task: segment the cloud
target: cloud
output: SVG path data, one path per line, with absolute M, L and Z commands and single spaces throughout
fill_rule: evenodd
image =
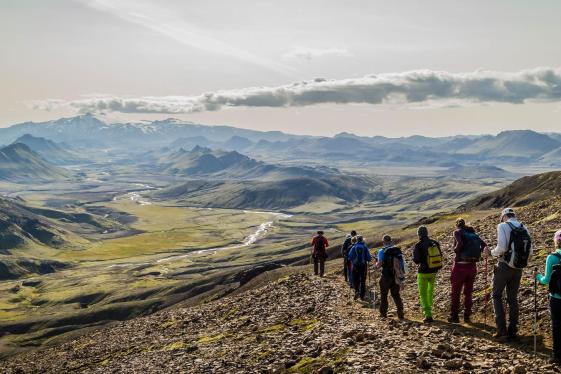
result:
M 319 49 L 303 47 L 297 47 L 286 53 L 282 57 L 287 60 L 311 60 L 315 58 L 323 57 L 327 56 L 344 57 L 349 57 L 353 55 L 346 49 L 342 48 L 335 48 Z
M 73 101 L 50 100 L 35 101 L 31 105 L 37 109 L 48 110 L 64 107 L 73 109 L 79 112 L 164 113 L 188 113 L 219 110 L 225 107 L 300 107 L 321 104 L 389 104 L 394 107 L 411 106 L 448 106 L 452 105 L 461 106 L 488 103 L 505 103 L 520 104 L 528 102 L 561 102 L 561 68 L 537 68 L 513 73 L 479 71 L 468 73 L 458 73 L 424 70 L 374 75 L 351 79 L 329 80 L 320 78 L 274 87 L 256 87 L 210 92 L 195 96 L 173 96 L 117 97 L 109 96 L 89 97 Z
M 212 36 L 207 32 L 184 20 L 169 14 L 163 7 L 148 3 L 144 3 L 137 0 L 121 0 L 117 2 L 110 0 L 76 0 L 93 9 L 106 13 L 130 23 L 143 27 L 186 46 L 216 54 L 230 57 L 286 75 L 290 75 L 294 72 L 291 68 L 276 61 L 259 56 L 218 39 Z

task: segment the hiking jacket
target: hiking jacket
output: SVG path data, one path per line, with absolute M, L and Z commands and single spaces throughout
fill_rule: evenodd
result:
M 323 236 L 317 235 L 315 236 L 314 236 L 311 243 L 312 251 L 315 252 L 315 248 L 316 244 L 319 240 L 322 240 L 323 242 L 322 247 L 323 247 L 321 251 L 324 252 L 329 245 L 328 240 Z
M 356 243 L 351 249 L 348 255 L 348 258 L 354 265 L 355 261 L 360 264 L 366 264 L 366 263 L 371 261 L 372 257 L 370 252 L 367 246 L 363 243 Z M 362 247 L 362 259 L 358 258 L 360 252 L 356 249 L 360 247 L 361 249 Z
M 462 252 L 464 246 L 463 235 L 464 230 L 471 233 L 476 233 L 475 228 L 468 226 L 463 227 L 465 228 L 459 228 L 454 231 L 454 251 L 456 255 L 454 262 L 461 262 L 461 258 L 459 254 Z M 484 240 L 480 238 L 482 252 L 487 245 Z
M 561 260 L 556 256 L 550 253 L 546 260 L 546 268 L 544 276 L 540 273 L 537 274 L 536 278 L 539 283 L 543 285 L 548 285 L 550 281 L 553 270 L 553 266 L 561 263 Z M 550 294 L 550 296 L 557 299 L 561 299 L 561 294 Z M 557 249 L 556 253 L 561 254 L 561 249 Z
M 349 252 L 350 252 L 352 242 L 352 238 L 346 238 L 341 248 L 341 254 L 343 257 L 347 257 Z
M 428 248 L 432 245 L 436 245 L 440 250 L 440 244 L 436 241 L 433 240 L 428 237 L 423 237 L 416 244 L 413 251 L 413 262 L 418 265 L 418 273 L 425 274 L 430 273 L 434 273 L 438 272 L 438 268 L 429 269 L 428 262 Z
M 505 221 L 497 226 L 497 244 L 496 248 L 491 251 L 491 255 L 495 257 L 499 257 L 500 262 L 506 262 L 503 257 L 509 248 L 511 232 L 512 230 L 509 225 Z M 515 218 L 511 218 L 507 221 L 516 227 L 520 227 L 522 224 Z M 533 244 L 530 250 L 530 257 L 533 253 Z M 526 231 L 530 234 L 527 228 L 524 227 Z

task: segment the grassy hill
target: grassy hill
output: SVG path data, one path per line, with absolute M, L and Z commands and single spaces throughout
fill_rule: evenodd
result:
M 47 161 L 38 154 L 31 150 L 27 145 L 19 143 L 15 143 L 0 149 L 0 179 L 10 181 L 24 181 L 57 180 L 69 178 L 71 176 L 71 172 L 63 168 L 57 166 Z
M 182 204 L 205 207 L 280 210 L 291 208 L 318 200 L 324 199 L 340 200 L 347 203 L 359 201 L 368 197 L 378 196 L 376 192 L 370 192 L 375 187 L 375 183 L 365 178 L 356 178 L 333 176 L 328 176 L 321 178 L 314 178 L 306 177 L 282 179 L 277 181 L 190 181 L 180 185 L 160 190 L 153 193 L 154 198 L 164 200 L 179 200 Z
M 509 206 L 519 206 L 542 200 L 550 197 L 557 196 L 561 193 L 561 172 L 555 171 L 521 178 L 509 185 L 495 192 L 489 193 L 475 199 L 465 204 L 464 209 L 480 209 L 497 208 Z

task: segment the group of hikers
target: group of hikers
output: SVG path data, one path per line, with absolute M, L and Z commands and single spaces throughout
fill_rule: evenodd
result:
M 461 295 L 464 294 L 463 320 L 466 324 L 471 322 L 473 302 L 473 290 L 477 272 L 477 263 L 484 259 L 485 267 L 484 273 L 487 280 L 487 270 L 488 257 L 492 256 L 498 259 L 492 281 L 492 296 L 496 328 L 495 339 L 518 340 L 519 315 L 518 294 L 524 269 L 533 253 L 532 239 L 528 230 L 517 218 L 514 210 L 506 207 L 501 214 L 501 221 L 497 227 L 497 246 L 491 250 L 473 227 L 467 225 L 463 217 L 456 220 L 453 234 L 454 242 L 454 260 L 450 277 L 451 288 L 450 297 L 451 303 L 448 323 L 460 323 Z M 354 290 L 355 299 L 365 300 L 367 289 L 366 283 L 372 269 L 382 269 L 378 283 L 380 291 L 379 313 L 382 319 L 387 318 L 388 306 L 388 295 L 391 294 L 396 306 L 398 319 L 404 319 L 405 315 L 401 292 L 404 288 L 407 271 L 407 265 L 402 252 L 389 235 L 384 235 L 382 239 L 383 245 L 373 256 L 363 237 L 353 230 L 346 237 L 341 247 L 344 279 Z M 443 267 L 443 254 L 440 244 L 429 236 L 429 231 L 425 225 L 417 228 L 418 241 L 413 248 L 412 258 L 417 267 L 417 282 L 419 298 L 425 323 L 433 322 L 432 306 L 438 271 Z M 547 256 L 545 274 L 538 273 L 536 268 L 533 273 L 535 288 L 538 283 L 549 286 L 549 299 L 552 325 L 553 347 L 552 363 L 561 365 L 561 229 L 554 234 L 554 252 Z M 315 275 L 324 276 L 328 243 L 323 231 L 318 231 L 312 242 L 312 254 Z M 508 308 L 508 326 L 503 297 L 505 291 Z

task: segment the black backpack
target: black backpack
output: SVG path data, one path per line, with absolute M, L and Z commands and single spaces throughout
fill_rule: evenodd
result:
M 553 266 L 553 272 L 552 272 L 549 284 L 549 293 L 552 294 L 556 294 L 561 295 L 561 264 L 557 264 Z M 553 253 L 552 256 L 553 255 L 560 259 L 561 261 L 561 254 L 557 253 Z
M 528 232 L 522 224 L 518 227 L 509 222 L 507 223 L 511 229 L 511 233 L 507 252 L 505 253 L 504 258 L 509 266 L 515 268 L 525 268 L 528 264 L 532 246 L 531 238 Z
M 325 239 L 322 237 L 317 237 L 314 247 L 314 253 L 315 255 L 324 253 L 325 251 Z
M 399 247 L 389 247 L 384 250 L 384 258 L 382 264 L 382 276 L 388 279 L 395 277 L 394 264 L 394 258 L 401 262 L 403 258 L 402 252 Z

